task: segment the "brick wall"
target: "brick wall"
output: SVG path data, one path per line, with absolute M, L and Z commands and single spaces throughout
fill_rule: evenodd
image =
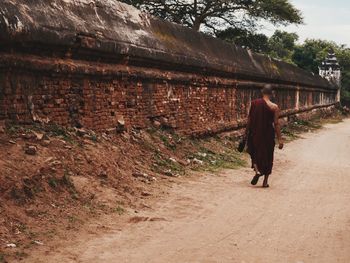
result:
M 251 100 L 260 96 L 260 88 L 269 83 L 276 91 L 276 101 L 286 116 L 321 107 L 327 107 L 336 103 L 337 88 L 321 78 L 293 66 L 241 48 L 177 25 L 159 20 L 121 3 L 102 0 L 86 5 L 77 1 L 54 0 L 60 4 L 51 5 L 48 0 L 46 4 L 23 0 L 3 0 L 0 4 L 0 75 L 0 120 L 15 121 L 20 123 L 41 122 L 52 122 L 67 126 L 84 127 L 101 131 L 115 128 L 121 122 L 128 128 L 145 128 L 156 121 L 180 132 L 191 134 L 213 133 L 237 128 L 244 124 Z
M 39 69 L 37 65 L 27 61 L 27 69 L 13 67 L 9 70 L 1 70 L 0 75 L 0 119 L 16 120 L 21 123 L 29 123 L 33 121 L 52 122 L 67 126 L 81 126 L 97 130 L 106 130 L 116 127 L 119 121 L 124 121 L 127 127 L 144 128 L 150 125 L 156 120 L 164 125 L 185 133 L 198 133 L 218 132 L 238 127 L 246 118 L 251 100 L 260 96 L 260 88 L 267 83 L 242 81 L 235 79 L 217 78 L 213 79 L 191 74 L 183 74 L 180 79 L 176 78 L 176 71 L 170 79 L 170 71 L 151 70 L 140 78 L 134 74 L 142 69 L 131 67 L 120 67 L 115 72 L 104 75 L 97 71 L 83 75 L 74 68 L 53 73 Z M 278 84 L 272 84 L 276 92 L 276 101 L 285 114 L 294 114 L 302 110 L 309 110 L 319 106 L 329 106 L 335 102 L 336 93 L 332 91 Z M 51 59 L 45 63 L 54 63 Z M 18 59 L 13 57 L 13 64 Z M 90 62 L 88 67 L 95 67 Z M 85 65 L 79 65 L 83 70 Z M 159 76 L 156 80 L 153 75 Z

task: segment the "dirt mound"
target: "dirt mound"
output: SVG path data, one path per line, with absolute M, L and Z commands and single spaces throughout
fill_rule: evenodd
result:
M 122 214 L 128 209 L 136 210 L 144 205 L 144 200 L 159 195 L 166 184 L 188 174 L 189 170 L 215 170 L 221 168 L 234 168 L 245 163 L 234 150 L 236 144 L 234 134 L 223 135 L 224 139 L 217 137 L 198 139 L 183 137 L 166 130 L 151 128 L 145 131 L 136 130 L 117 134 L 114 130 L 112 134 L 103 133 L 99 134 L 83 129 L 68 129 L 54 125 L 32 125 L 26 126 L 8 125 L 1 130 L 0 137 L 1 150 L 0 155 L 0 197 L 2 201 L 0 205 L 0 262 L 13 257 L 18 259 L 25 258 L 29 250 L 48 241 L 57 235 L 76 229 L 91 218 L 110 213 Z
M 230 169 L 239 167 L 246 164 L 246 156 L 236 153 L 238 132 L 226 133 L 216 136 L 201 138 L 192 138 L 181 136 L 157 125 L 146 130 L 133 130 L 126 133 L 122 130 L 99 134 L 83 129 L 69 129 L 54 125 L 8 125 L 0 125 L 0 200 L 0 262 L 10 262 L 14 259 L 23 259 L 37 246 L 48 243 L 56 237 L 63 239 L 70 238 L 70 234 L 92 219 L 97 219 L 106 214 L 122 215 L 126 212 L 132 214 L 147 206 L 147 201 L 163 196 L 175 181 L 181 182 L 181 178 L 199 170 L 213 172 L 223 168 Z M 284 136 L 291 140 L 298 137 L 298 133 L 320 128 L 324 121 L 308 121 L 295 119 L 283 128 Z M 325 113 L 318 117 L 329 116 L 333 123 L 340 121 L 343 117 L 338 111 L 331 114 Z M 153 218 L 144 218 L 136 216 L 130 220 L 162 220 Z

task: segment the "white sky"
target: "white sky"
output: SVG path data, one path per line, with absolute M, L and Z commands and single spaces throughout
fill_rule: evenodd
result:
M 296 26 L 280 27 L 279 29 L 291 32 L 295 32 L 299 35 L 300 39 L 299 41 L 303 41 L 308 38 L 314 38 L 334 41 L 339 44 L 345 44 L 350 48 L 350 0 L 290 0 L 303 13 L 305 25 Z M 273 34 L 275 28 L 272 26 L 268 26 L 263 32 L 269 35 Z

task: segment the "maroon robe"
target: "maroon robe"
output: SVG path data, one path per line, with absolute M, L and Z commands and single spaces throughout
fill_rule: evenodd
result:
M 268 106 L 267 102 L 263 99 L 259 99 L 252 101 L 250 110 L 249 115 L 249 126 L 248 141 L 247 143 L 248 147 L 248 151 L 251 157 L 252 161 L 252 167 L 256 164 L 260 173 L 263 175 L 270 175 L 272 171 L 274 155 L 275 140 L 274 119 L 274 111 Z

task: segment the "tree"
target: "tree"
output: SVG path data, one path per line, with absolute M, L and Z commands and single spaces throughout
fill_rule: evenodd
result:
M 277 29 L 273 35 L 272 35 L 268 41 L 269 49 L 269 50 L 268 54 L 273 57 L 284 61 L 289 63 L 294 64 L 293 58 L 294 50 L 296 46 L 296 43 L 299 38 L 297 34 L 295 33 L 290 33 L 278 30 Z
M 321 63 L 325 58 L 330 48 L 337 49 L 335 43 L 327 41 L 321 40 L 317 40 L 307 39 L 303 44 L 296 47 L 294 51 L 293 58 L 294 63 L 298 66 L 313 73 L 318 74 L 318 68 Z
M 334 50 L 341 68 L 342 72 L 342 78 L 341 83 L 343 92 L 343 96 L 350 97 L 350 49 L 343 45 L 339 45 L 333 42 L 329 41 L 322 40 L 308 39 L 302 45 L 296 46 L 294 51 L 293 60 L 295 64 L 304 69 L 317 74 L 319 70 L 318 67 L 326 57 L 329 50 L 331 48 Z
M 235 43 L 237 45 L 241 46 L 241 47 L 249 49 L 255 52 L 268 54 L 269 50 L 269 42 L 268 44 L 269 39 L 266 35 L 257 33 L 253 33 L 247 30 L 242 29 L 238 28 L 228 28 L 228 29 L 221 31 L 217 33 L 217 37 L 226 41 L 229 42 Z
M 338 46 L 338 48 L 335 52 L 342 70 L 342 77 L 341 81 L 342 89 L 342 95 L 348 99 L 346 100 L 350 100 L 350 48 L 345 47 L 347 46 L 341 45 L 343 46 Z
M 297 9 L 287 0 L 121 0 L 124 2 L 133 5 L 154 15 L 166 20 L 187 26 L 197 31 L 201 30 L 215 34 L 218 30 L 223 30 L 230 27 L 245 29 L 251 29 L 256 28 L 261 20 L 269 22 L 275 25 L 300 24 L 303 22 L 301 12 Z

